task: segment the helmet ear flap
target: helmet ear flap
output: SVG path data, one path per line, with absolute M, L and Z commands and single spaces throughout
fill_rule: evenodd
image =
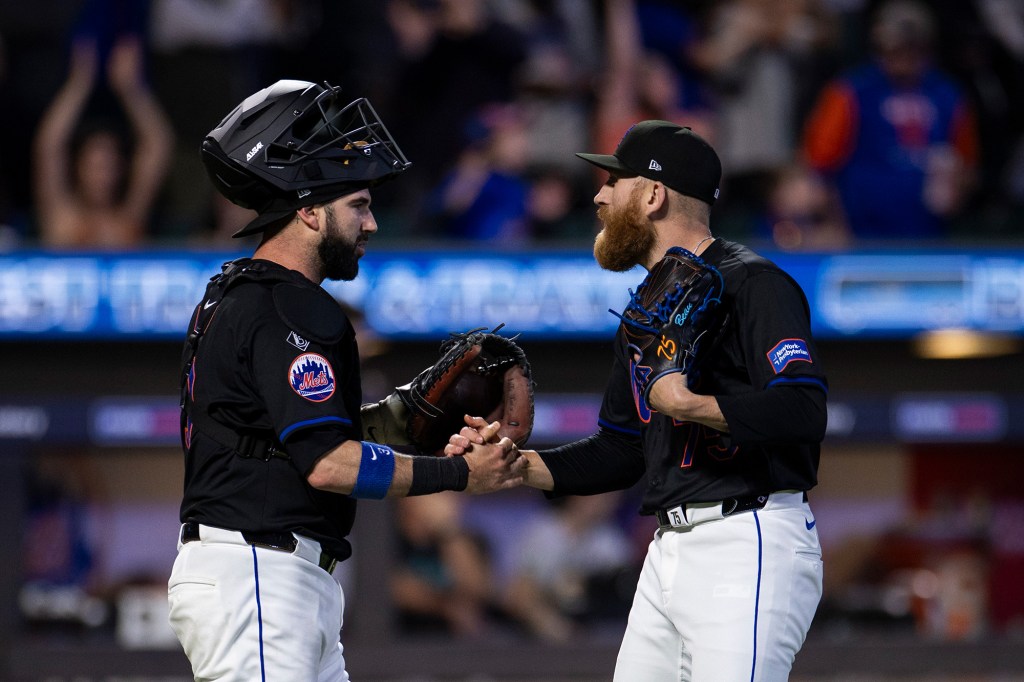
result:
M 264 209 L 274 198 L 273 189 L 254 175 L 237 166 L 221 149 L 216 143 L 208 138 L 201 144 L 201 155 L 211 180 L 220 192 L 242 207 L 258 211 Z

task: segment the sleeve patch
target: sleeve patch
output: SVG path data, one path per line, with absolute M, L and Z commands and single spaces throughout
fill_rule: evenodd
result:
M 291 388 L 301 397 L 314 402 L 323 402 L 330 398 L 335 392 L 336 382 L 334 371 L 329 361 L 322 355 L 315 353 L 305 353 L 296 357 L 290 365 L 288 378 Z
M 766 356 L 771 364 L 775 374 L 782 372 L 791 362 L 802 361 L 811 363 L 812 361 L 807 345 L 806 341 L 802 339 L 791 338 L 782 340 L 767 352 Z

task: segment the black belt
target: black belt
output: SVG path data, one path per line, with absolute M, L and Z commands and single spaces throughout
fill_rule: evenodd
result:
M 722 500 L 722 516 L 726 517 L 740 512 L 763 509 L 766 505 L 769 498 L 768 494 L 759 495 L 741 496 Z M 658 509 L 654 512 L 660 526 L 672 526 L 667 510 Z M 804 491 L 803 496 L 804 501 L 807 502 L 807 495 Z
M 249 545 L 292 553 L 297 549 L 298 541 L 291 533 L 281 532 L 260 532 L 240 531 L 243 538 Z M 184 522 L 181 537 L 182 544 L 201 540 L 199 522 Z M 318 566 L 329 573 L 333 573 L 338 561 L 326 552 L 321 550 Z

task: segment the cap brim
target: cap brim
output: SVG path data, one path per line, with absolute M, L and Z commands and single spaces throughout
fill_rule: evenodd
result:
M 576 153 L 576 156 L 596 166 L 616 175 L 627 176 L 636 176 L 636 172 L 623 165 L 619 159 L 613 155 L 585 153 Z
M 240 230 L 233 234 L 231 238 L 240 238 L 261 232 L 270 224 L 276 221 L 280 220 L 294 212 L 297 209 L 288 209 L 272 211 L 268 211 L 259 215 Z
M 232 235 L 233 238 L 245 237 L 262 231 L 271 224 L 293 214 L 297 210 L 305 206 L 310 206 L 322 203 L 328 203 L 338 198 L 370 187 L 371 183 L 359 183 L 358 185 L 344 184 L 317 189 L 301 199 L 294 199 L 290 201 L 282 197 L 271 204 L 272 208 L 263 211 L 243 228 Z

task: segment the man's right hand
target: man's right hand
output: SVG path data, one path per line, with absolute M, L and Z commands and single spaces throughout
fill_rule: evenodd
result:
M 488 423 L 484 418 L 465 415 L 466 426 L 462 428 L 458 434 L 453 434 L 444 449 L 444 455 L 449 456 L 463 455 L 469 451 L 473 445 L 481 445 L 488 442 L 497 442 L 496 436 L 498 428 L 494 426 L 500 423 L 496 422 Z
M 479 494 L 517 487 L 523 483 L 522 469 L 525 461 L 514 442 L 506 436 L 498 439 L 497 434 L 501 424 L 496 421 L 489 424 L 483 419 L 467 417 L 467 424 L 473 424 L 462 429 L 459 434 L 453 435 L 445 450 L 445 456 L 463 456 L 469 466 L 469 477 L 466 492 L 472 494 Z M 459 439 L 461 445 L 457 448 L 453 446 L 451 440 Z
M 453 434 L 444 449 L 445 456 L 463 456 L 470 457 L 473 451 L 501 445 L 507 438 L 497 440 L 498 422 L 488 423 L 483 418 L 466 415 L 465 420 L 467 426 L 463 427 L 458 434 Z M 518 450 L 513 443 L 512 447 L 517 456 L 513 463 L 519 482 L 503 487 L 514 487 L 520 484 L 543 490 L 553 490 L 554 483 L 550 472 L 536 451 L 531 450 Z M 473 464 L 470 460 L 470 483 L 467 490 L 473 493 Z

